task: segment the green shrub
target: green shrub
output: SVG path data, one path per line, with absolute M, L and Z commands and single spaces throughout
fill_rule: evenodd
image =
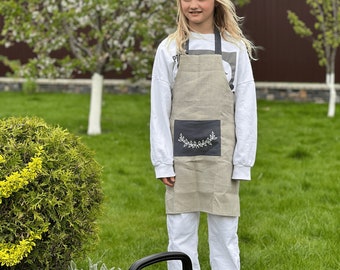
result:
M 0 121 L 0 269 L 67 269 L 72 257 L 78 256 L 85 248 L 87 243 L 93 242 L 96 236 L 95 220 L 100 208 L 103 196 L 100 183 L 101 166 L 93 159 L 93 153 L 78 138 L 60 127 L 51 127 L 39 118 L 7 118 Z
M 88 270 L 120 270 L 122 269 L 113 267 L 112 268 L 108 268 L 105 263 L 102 263 L 101 261 L 94 263 L 89 257 L 88 259 L 89 266 Z M 69 266 L 68 269 L 69 270 L 84 270 L 82 269 L 78 269 L 76 263 L 73 261 L 71 261 Z
M 26 80 L 22 85 L 22 89 L 23 93 L 28 94 L 32 94 L 37 92 L 39 87 L 38 86 L 38 85 L 35 80 L 31 79 L 26 79 Z

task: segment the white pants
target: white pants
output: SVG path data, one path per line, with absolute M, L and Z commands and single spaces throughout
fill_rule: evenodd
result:
M 240 262 L 238 240 L 237 232 L 238 224 L 238 217 L 232 217 L 220 216 L 208 214 L 208 234 L 210 254 L 210 264 L 212 270 L 240 270 Z M 200 267 L 198 257 L 198 229 L 200 217 L 199 211 L 194 213 L 174 214 L 167 215 L 167 224 L 169 239 L 168 251 L 181 251 L 188 255 L 191 259 L 193 266 L 193 270 L 200 270 Z M 168 270 L 182 270 L 182 265 L 180 261 L 168 261 Z

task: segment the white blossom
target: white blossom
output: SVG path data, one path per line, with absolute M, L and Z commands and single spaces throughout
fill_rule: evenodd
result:
M 136 74 L 144 77 L 150 73 L 152 57 L 155 51 L 155 47 L 173 28 L 173 24 L 175 20 L 175 1 L 161 0 L 39 0 L 25 1 L 21 0 L 0 0 L 0 13 L 4 19 L 4 27 L 2 32 L 4 37 L 3 45 L 10 46 L 15 42 L 26 42 L 37 56 L 21 68 L 27 75 L 31 69 L 32 76 L 40 76 L 49 77 L 54 76 L 61 77 L 69 76 L 72 72 L 68 70 L 102 73 L 110 70 L 120 71 L 126 69 L 129 65 L 133 67 Z M 67 52 L 65 58 L 52 60 L 54 53 L 61 50 Z M 59 65 L 66 65 L 67 59 L 70 63 L 67 67 Z M 138 45 L 143 40 L 142 48 Z M 23 10 L 27 14 L 20 14 Z

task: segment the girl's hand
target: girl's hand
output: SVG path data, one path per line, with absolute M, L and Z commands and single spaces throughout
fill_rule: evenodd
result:
M 159 179 L 166 185 L 170 187 L 174 187 L 175 181 L 175 177 L 168 177 L 164 178 Z

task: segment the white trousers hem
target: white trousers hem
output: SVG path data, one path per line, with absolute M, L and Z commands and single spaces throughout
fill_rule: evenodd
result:
M 210 255 L 210 264 L 212 270 L 240 270 L 240 261 L 238 239 L 237 233 L 238 223 L 238 217 L 230 217 L 208 214 L 208 235 Z M 193 270 L 200 270 L 200 266 L 198 256 L 198 231 L 200 216 L 200 212 L 193 212 L 195 213 L 172 214 L 167 216 L 167 224 L 169 240 L 168 251 L 181 251 L 188 255 L 191 259 L 193 266 Z M 168 270 L 182 270 L 182 265 L 180 261 L 168 261 Z

